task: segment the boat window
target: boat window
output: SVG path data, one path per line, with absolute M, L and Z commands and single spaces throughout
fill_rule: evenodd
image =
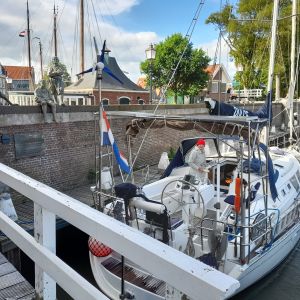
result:
M 285 190 L 283 188 L 281 191 L 282 196 L 285 196 L 286 194 Z
M 285 228 L 284 227 L 286 222 L 286 217 L 284 217 L 281 221 L 281 230 Z
M 300 182 L 300 174 L 299 169 L 296 174 L 297 174 L 298 181 Z
M 293 214 L 292 210 L 291 213 L 290 211 L 287 217 L 287 222 L 289 223 L 292 219 L 292 212 Z
M 292 184 L 297 192 L 299 191 L 299 184 L 297 180 L 295 175 L 290 178 L 292 179 L 290 179 Z
M 290 183 L 287 184 L 287 185 L 287 186 L 290 191 L 291 187 Z

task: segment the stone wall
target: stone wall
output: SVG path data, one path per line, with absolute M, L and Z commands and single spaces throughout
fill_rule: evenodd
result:
M 98 107 L 58 107 L 58 123 L 54 123 L 50 111 L 47 117 L 48 123 L 44 123 L 42 114 L 39 107 L 9 107 L 0 106 L 0 136 L 7 134 L 10 138 L 10 144 L 0 143 L 0 161 L 26 174 L 59 190 L 65 190 L 89 183 L 89 172 L 94 169 L 95 161 L 94 131 L 95 127 L 95 113 Z M 157 164 L 161 153 L 172 148 L 176 149 L 182 139 L 200 135 L 196 130 L 180 132 L 172 129 L 163 128 L 161 129 L 149 130 L 149 134 L 145 140 L 136 163 L 136 167 Z M 41 133 L 43 138 L 42 152 L 40 156 L 16 159 L 15 154 L 14 135 L 17 133 Z M 125 127 L 129 119 L 119 118 L 112 118 L 111 123 L 112 131 L 120 149 L 124 152 L 125 156 L 129 157 L 125 136 Z M 159 113 L 168 114 L 188 114 L 203 113 L 207 111 L 203 104 L 177 106 L 173 105 L 164 106 Z M 107 110 L 140 110 L 149 111 L 152 106 L 148 105 L 132 105 L 130 106 L 110 106 Z M 137 153 L 146 130 L 141 130 L 139 136 L 132 141 L 132 150 L 133 156 Z M 272 113 L 275 117 L 282 110 L 282 106 L 276 104 Z M 282 113 L 274 120 L 278 128 L 284 120 Z M 262 104 L 254 104 L 257 106 Z

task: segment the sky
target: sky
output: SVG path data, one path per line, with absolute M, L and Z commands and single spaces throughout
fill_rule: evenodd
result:
M 185 36 L 201 0 L 85 0 L 85 68 L 91 67 L 95 61 L 95 52 L 93 42 L 94 35 L 100 50 L 104 39 L 106 39 L 107 46 L 111 51 L 110 55 L 115 57 L 120 67 L 131 80 L 136 82 L 141 75 L 139 67 L 141 61 L 145 60 L 145 49 L 152 43 L 158 43 L 174 33 L 181 33 Z M 58 10 L 57 18 L 58 22 L 58 57 L 67 67 L 68 72 L 73 76 L 79 72 L 79 57 L 78 14 L 79 0 L 28 0 L 30 13 L 31 45 L 32 64 L 35 68 L 36 77 L 40 78 L 39 65 L 39 40 L 42 45 L 44 68 L 54 55 L 53 36 L 53 11 L 54 3 Z M 19 37 L 19 33 L 26 29 L 26 0 L 15 0 L 13 1 L 1 1 L 1 7 L 0 30 L 1 34 L 0 63 L 4 65 L 28 65 L 27 38 Z M 221 6 L 220 0 L 202 0 L 204 4 L 201 9 L 200 14 L 191 39 L 194 48 L 202 48 L 212 59 L 215 55 L 218 36 L 218 32 L 214 26 L 205 24 L 205 20 L 211 13 L 219 11 Z M 226 44 L 222 43 L 221 50 L 216 61 L 223 63 L 232 79 L 235 71 L 234 62 L 230 61 Z

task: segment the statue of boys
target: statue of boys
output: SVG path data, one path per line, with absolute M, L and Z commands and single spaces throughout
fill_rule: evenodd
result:
M 56 109 L 56 102 L 53 96 L 47 87 L 46 82 L 46 81 L 42 79 L 39 83 L 37 88 L 35 89 L 34 93 L 35 97 L 35 101 L 41 105 L 44 117 L 45 123 L 46 121 L 47 106 L 50 106 L 53 116 L 54 121 L 57 122 Z

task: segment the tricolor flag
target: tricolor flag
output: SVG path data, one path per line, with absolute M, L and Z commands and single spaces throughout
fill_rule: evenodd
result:
M 19 37 L 25 37 L 26 35 L 26 30 L 24 30 L 19 33 Z
M 124 155 L 119 151 L 117 144 L 114 139 L 107 117 L 106 112 L 103 111 L 102 117 L 103 115 L 101 126 L 101 145 L 108 145 L 112 146 L 114 154 L 119 165 L 122 170 L 128 174 L 131 172 L 128 162 Z

